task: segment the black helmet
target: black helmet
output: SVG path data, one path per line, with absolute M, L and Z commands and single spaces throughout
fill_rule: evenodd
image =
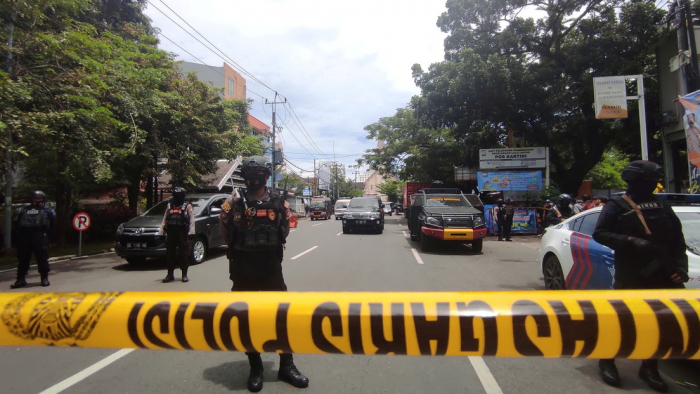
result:
M 648 178 L 655 181 L 659 181 L 663 176 L 663 172 L 662 167 L 655 163 L 650 161 L 641 160 L 637 160 L 628 164 L 623 170 L 621 174 L 622 180 L 628 183 L 644 178 Z
M 271 175 L 270 164 L 264 157 L 260 156 L 250 156 L 252 157 L 245 158 L 242 163 L 241 168 L 241 172 L 244 177 L 245 173 L 252 170 L 256 170 L 265 171 L 266 175 Z
M 562 205 L 566 205 L 570 203 L 572 201 L 572 197 L 569 194 L 563 193 L 559 195 L 557 199 L 557 204 Z
M 586 201 L 591 200 L 591 197 L 589 195 L 585 194 L 583 194 L 581 199 L 585 202 Z
M 180 195 L 185 196 L 186 194 L 186 189 L 185 189 L 181 187 L 174 187 L 172 193 L 173 196 Z
M 499 204 L 499 205 L 504 203 L 504 200 L 500 198 L 497 200 L 497 204 Z
M 46 200 L 46 194 L 43 192 L 39 190 L 38 190 L 31 192 L 31 198 L 34 199 L 41 199 Z

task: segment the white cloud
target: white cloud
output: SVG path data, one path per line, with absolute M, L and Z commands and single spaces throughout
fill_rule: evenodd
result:
M 432 63 L 442 60 L 444 35 L 436 26 L 437 17 L 445 10 L 444 1 L 424 0 L 358 0 L 351 2 L 339 2 L 323 0 L 261 0 L 251 1 L 229 0 L 164 0 L 166 4 L 233 60 L 268 86 L 288 98 L 305 129 L 323 153 L 332 158 L 334 149 L 339 162 L 352 165 L 355 159 L 344 155 L 357 154 L 375 146 L 376 142 L 366 140 L 363 127 L 376 121 L 381 117 L 392 116 L 397 108 L 405 106 L 418 91 L 411 78 L 411 66 L 418 62 L 425 69 Z M 185 28 L 186 24 L 180 20 L 159 0 L 152 0 L 146 12 L 165 36 L 177 43 L 207 64 L 221 66 L 225 61 L 204 47 L 158 11 L 156 7 L 169 15 Z M 282 107 L 278 105 L 278 123 L 288 120 L 282 133 L 286 152 L 307 152 L 291 135 L 295 136 L 311 152 L 320 157 Z M 271 109 L 255 94 L 248 92 L 248 97 L 256 100 L 250 113 L 271 125 Z M 275 93 L 246 76 L 249 90 L 272 100 Z M 177 54 L 180 60 L 198 61 L 163 38 L 160 47 Z M 309 170 L 314 158 L 290 153 L 291 161 Z

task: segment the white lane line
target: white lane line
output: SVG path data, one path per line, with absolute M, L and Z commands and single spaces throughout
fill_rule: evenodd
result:
M 468 356 L 469 359 L 487 394 L 504 394 L 488 367 L 485 363 L 482 357 L 476 356 Z
M 130 353 L 136 349 L 122 349 L 118 351 L 78 373 L 41 392 L 40 394 L 56 394 L 61 392 L 78 383 L 123 357 Z
M 290 233 L 296 231 L 295 229 L 291 229 L 290 232 Z
M 290 260 L 294 260 L 312 251 L 317 248 L 319 247 L 317 246 L 315 246 L 311 248 L 291 258 Z
M 406 231 L 402 231 L 403 236 L 406 237 L 407 237 L 407 235 Z
M 324 223 L 321 223 L 312 225 L 313 226 L 318 226 L 323 224 Z
M 335 235 L 338 236 L 344 233 L 342 231 L 339 233 Z
M 416 249 L 412 248 L 411 250 L 419 265 L 420 264 L 424 264 L 424 263 L 420 257 Z

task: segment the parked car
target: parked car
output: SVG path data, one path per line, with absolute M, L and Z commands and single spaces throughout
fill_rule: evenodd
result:
M 382 209 L 384 205 L 379 197 L 354 197 L 351 200 L 343 217 L 343 233 L 346 234 L 356 230 L 366 229 L 373 230 L 380 235 L 383 231 L 384 227 L 384 213 Z
M 571 289 L 612 289 L 614 285 L 614 254 L 613 250 L 593 240 L 592 235 L 602 208 L 598 207 L 580 213 L 555 226 L 546 229 L 539 246 L 539 259 L 546 289 L 556 290 Z M 689 281 L 684 285 L 688 288 L 700 288 L 700 206 L 672 206 L 682 224 L 689 263 Z
M 126 259 L 129 264 L 137 264 L 142 263 L 149 257 L 164 257 L 166 253 L 165 236 L 158 236 L 158 231 L 163 219 L 169 199 L 157 204 L 143 214 L 119 226 L 116 233 L 115 252 L 121 257 Z M 195 237 L 191 245 L 191 262 L 197 264 L 204 261 L 210 249 L 225 245 L 225 240 L 220 237 L 218 228 L 220 207 L 229 195 L 225 194 L 189 194 L 185 200 L 193 205 L 195 220 Z
M 342 219 L 345 212 L 350 201 L 350 199 L 341 199 L 337 200 L 334 207 L 334 211 L 335 219 L 337 220 Z
M 397 202 L 393 203 L 393 208 L 397 214 L 403 213 L 404 211 L 403 204 L 400 202 Z
M 382 209 L 385 215 L 393 216 L 393 211 L 390 205 L 386 204 L 383 204 L 383 208 Z

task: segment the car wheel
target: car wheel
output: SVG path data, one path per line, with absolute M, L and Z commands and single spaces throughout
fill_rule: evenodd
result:
M 421 234 L 420 237 L 420 241 L 421 251 L 426 252 L 432 250 L 433 245 L 433 241 L 431 237 L 425 236 Z
M 205 259 L 207 254 L 207 246 L 206 242 L 203 238 L 198 236 L 192 241 L 190 253 L 191 257 L 192 264 L 198 264 L 202 263 Z
M 543 271 L 545 286 L 545 290 L 565 290 L 566 288 L 565 280 L 562 269 L 560 263 L 558 259 L 555 255 L 549 255 L 546 259 L 544 264 Z
M 137 265 L 145 263 L 146 257 L 127 257 L 126 260 L 128 264 L 133 265 Z
M 478 253 L 482 251 L 483 245 L 483 239 L 478 239 L 480 240 L 476 240 L 471 243 L 471 247 L 473 252 Z

